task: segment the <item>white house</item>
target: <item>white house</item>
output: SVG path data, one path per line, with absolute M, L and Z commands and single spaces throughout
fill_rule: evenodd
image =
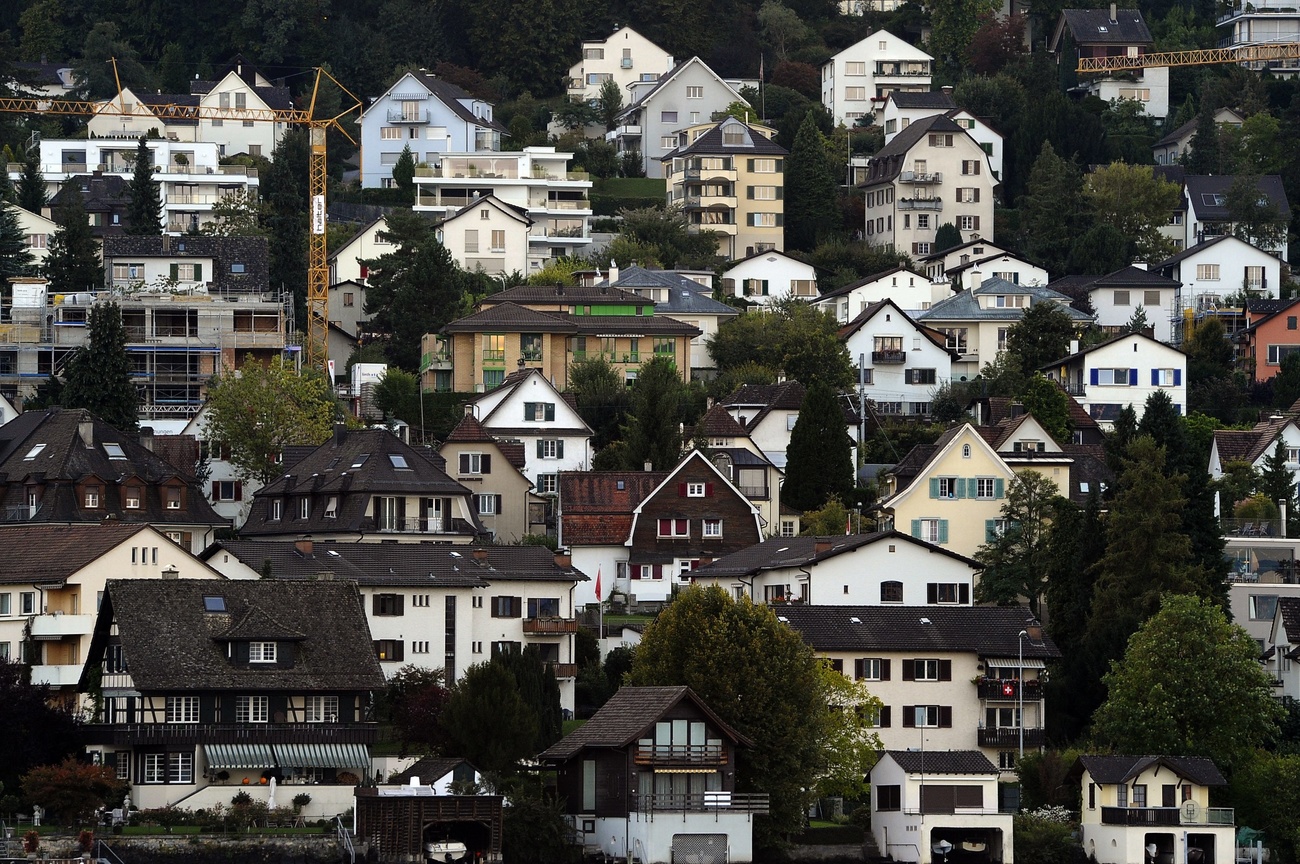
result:
M 844 325 L 867 309 L 870 305 L 886 299 L 911 314 L 929 309 L 933 304 L 953 294 L 948 283 L 941 280 L 935 282 L 903 265 L 865 278 L 820 295 L 812 305 L 834 316 L 839 323 Z
M 948 269 L 964 265 L 990 256 L 994 257 L 1009 253 L 1008 250 L 984 239 L 974 239 L 945 250 L 939 250 L 919 258 L 918 263 L 932 280 L 940 281 L 944 280 Z
M 952 87 L 946 87 L 939 91 L 894 91 L 889 94 L 880 113 L 880 125 L 883 129 L 885 143 L 889 143 L 895 136 L 913 122 L 932 116 L 946 113 L 958 107 L 952 98 Z
M 1216 25 L 1220 30 L 1219 44 L 1233 48 L 1244 47 L 1249 45 L 1286 43 L 1300 40 L 1300 15 L 1293 6 L 1279 0 L 1259 0 L 1259 2 L 1231 6 L 1217 18 Z M 1244 62 L 1240 65 L 1259 70 L 1267 67 L 1272 73 L 1281 77 L 1292 77 L 1300 70 L 1300 64 L 1295 57 L 1283 57 L 1275 60 Z
M 515 440 L 524 443 L 526 464 L 523 472 L 540 495 L 557 493 L 557 474 L 562 471 L 586 470 L 590 468 L 590 440 L 593 432 L 564 395 L 537 369 L 526 369 L 507 376 L 501 385 L 476 397 L 472 402 L 474 414 L 486 431 L 501 441 Z
M 754 443 L 760 448 L 766 458 L 779 468 L 784 469 L 786 462 L 786 451 L 806 393 L 804 385 L 797 381 L 788 381 L 772 385 L 743 385 L 720 403 L 740 425 L 745 427 Z M 846 411 L 846 446 L 857 437 L 857 418 Z M 857 448 L 853 448 L 855 461 Z
M 6 202 L 0 205 L 11 209 L 16 213 L 20 231 L 23 235 L 25 244 L 32 257 L 34 263 L 38 266 L 42 265 L 48 256 L 48 245 L 50 237 L 56 232 L 58 226 L 53 220 L 24 209 L 14 204 Z
M 852 125 L 862 118 L 875 115 L 881 110 L 890 93 L 898 91 L 925 92 L 930 90 L 933 60 L 931 56 L 902 39 L 884 30 L 879 30 L 833 56 L 821 68 L 822 104 L 830 111 L 836 124 Z
M 995 178 L 1000 179 L 1003 168 L 1004 139 L 1002 135 L 965 108 L 959 108 L 948 112 L 946 115 L 966 131 L 984 150 L 988 156 L 992 173 Z
M 1179 127 L 1156 142 L 1152 146 L 1154 160 L 1157 165 L 1175 165 L 1179 163 L 1180 158 L 1190 152 L 1192 140 L 1199 126 L 1199 116 Z M 1214 114 L 1214 121 L 1218 127 L 1228 126 L 1239 128 L 1245 118 L 1230 107 L 1225 106 L 1218 109 Z
M 1048 52 L 1058 55 L 1057 63 L 1073 67 L 1081 57 L 1104 56 L 1140 56 L 1153 51 L 1156 43 L 1139 9 L 1119 9 L 1116 3 L 1110 3 L 1109 8 L 1085 9 L 1063 9 L 1048 43 Z M 1146 115 L 1162 120 L 1169 112 L 1169 66 L 1149 66 L 1125 70 L 1116 74 L 1080 75 L 1074 90 L 1081 94 L 1097 96 L 1104 104 L 1120 99 L 1139 102 Z
M 1176 278 L 1168 278 L 1160 272 L 1150 271 L 1143 266 L 1133 265 L 1094 280 L 1087 288 L 1089 299 L 1096 315 L 1097 324 L 1110 332 L 1116 332 L 1125 327 L 1140 308 L 1158 341 L 1175 344 L 1182 331 L 1182 310 L 1176 303 L 1181 288 Z M 1175 274 L 1180 269 L 1175 265 L 1172 269 Z
M 543 246 L 536 257 L 532 255 L 530 228 L 534 224 L 524 208 L 510 205 L 489 194 L 454 212 L 439 224 L 436 236 L 461 268 L 472 272 L 480 269 L 492 276 L 526 273 L 531 268 L 540 269 L 547 256 Z
M 329 285 L 345 282 L 351 282 L 365 286 L 369 275 L 368 267 L 360 263 L 395 251 L 395 246 L 381 236 L 387 229 L 386 220 L 382 216 L 362 226 L 351 236 L 330 251 L 328 262 L 329 266 Z
M 635 82 L 652 82 L 673 69 L 673 56 L 629 26 L 617 27 L 606 39 L 584 40 L 581 47 L 582 59 L 569 69 L 567 94 L 572 101 L 590 102 L 598 98 L 604 82 L 612 79 L 624 93 Z
M 472 96 L 456 85 L 438 78 L 425 70 L 406 72 L 361 114 L 361 182 L 367 188 L 393 186 L 392 170 L 404 148 L 409 146 L 416 162 L 431 164 L 447 153 L 471 153 L 500 150 L 500 135 L 509 133 L 493 119 L 493 104 Z
M 1188 175 L 1183 178 L 1187 204 L 1186 217 L 1184 221 L 1184 249 L 1221 235 L 1234 233 L 1239 225 L 1233 221 L 1228 205 L 1230 191 L 1238 178 L 1232 175 Z M 1266 200 L 1277 212 L 1277 223 L 1283 228 L 1290 223 L 1291 214 L 1285 188 L 1279 175 L 1260 175 L 1257 183 L 1261 200 Z M 1257 246 L 1285 260 L 1288 253 L 1287 230 L 1281 230 L 1280 235 L 1274 243 L 1265 243 L 1251 238 Z
M 743 297 L 756 304 L 765 305 L 776 300 L 792 297 L 813 301 L 818 295 L 815 267 L 809 264 L 774 249 L 754 253 L 733 263 L 723 274 L 723 291 L 730 296 Z
M 838 333 L 849 352 L 850 358 L 862 360 L 865 395 L 872 401 L 876 413 L 884 415 L 925 416 L 929 414 L 931 398 L 938 386 L 951 380 L 953 361 L 961 358 L 956 351 L 947 347 L 947 335 L 915 322 L 892 300 L 882 300 L 870 305 Z
M 977 286 L 986 278 L 993 277 L 1016 285 L 1045 286 L 1051 281 L 1046 270 L 1010 253 L 1001 253 L 969 261 L 946 270 L 945 276 L 953 282 L 954 290 L 969 290 Z
M 923 864 L 946 862 L 949 855 L 975 852 L 979 857 L 971 860 L 999 861 L 1008 864 L 1014 862 L 1012 812 L 999 809 L 998 768 L 979 750 L 926 750 L 923 745 L 919 750 L 886 750 L 871 771 L 872 805 L 872 831 L 877 847 L 893 861 Z
M 1141 421 L 1147 398 L 1157 392 L 1166 392 L 1178 411 L 1185 414 L 1187 403 L 1186 367 L 1187 354 L 1140 333 L 1125 333 L 1089 347 L 1045 366 L 1042 371 L 1063 386 L 1103 428 L 1110 428 L 1124 407 L 1131 407 Z
M 1182 320 L 1189 310 L 1195 313 L 1235 305 L 1227 301 L 1230 296 L 1246 294 L 1253 297 L 1278 298 L 1281 282 L 1281 262 L 1277 256 L 1233 236 L 1224 234 L 1188 247 L 1152 268 L 1182 286 L 1174 291 L 1165 318 L 1177 320 L 1178 326 L 1171 329 L 1170 340 L 1177 344 L 1182 332 Z
M 1212 478 L 1217 480 L 1226 474 L 1230 463 L 1245 462 L 1260 472 L 1264 469 L 1266 460 L 1273 455 L 1279 442 L 1284 449 L 1286 466 L 1292 472 L 1294 485 L 1300 490 L 1300 426 L 1294 416 L 1277 416 L 1259 420 L 1250 430 L 1231 429 L 1215 430 L 1207 467 Z M 1240 526 L 1230 519 L 1235 501 L 1218 499 L 1218 509 L 1224 519 L 1225 533 L 1239 533 Z M 1288 519 L 1300 518 L 1300 514 L 1287 513 Z M 1252 528 L 1250 533 L 1262 533 L 1256 528 Z

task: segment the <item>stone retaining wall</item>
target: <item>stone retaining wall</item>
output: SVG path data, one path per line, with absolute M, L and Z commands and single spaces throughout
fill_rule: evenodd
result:
M 188 835 L 102 838 L 124 864 L 204 864 L 209 861 L 224 864 L 338 864 L 341 854 L 334 834 L 322 835 L 220 837 L 204 835 Z M 79 850 L 74 837 L 42 839 L 40 859 L 66 859 L 78 856 Z

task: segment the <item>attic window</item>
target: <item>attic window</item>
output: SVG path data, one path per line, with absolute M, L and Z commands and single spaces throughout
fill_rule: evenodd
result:
M 122 447 L 119 443 L 111 442 L 105 442 L 102 446 L 110 459 L 125 459 L 126 457 Z
M 43 443 L 35 445 L 24 457 L 24 461 L 34 460 L 43 450 L 46 446 L 46 444 Z
M 213 613 L 223 613 L 227 611 L 226 603 L 224 597 L 218 596 L 204 596 L 204 612 Z
M 388 454 L 388 457 L 393 467 L 400 470 L 409 470 L 409 466 L 404 456 L 397 454 Z
M 369 453 L 363 453 L 357 457 L 356 461 L 351 465 L 351 469 L 358 469 L 362 467 L 370 455 Z
M 617 480 L 616 483 L 616 487 L 618 491 L 625 491 L 625 480 Z

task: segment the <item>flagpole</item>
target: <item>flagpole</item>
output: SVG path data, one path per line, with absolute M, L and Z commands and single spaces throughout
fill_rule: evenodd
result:
M 603 641 L 604 637 L 603 622 L 603 596 L 601 576 L 601 568 L 598 564 L 598 573 L 596 583 L 596 591 L 598 602 L 598 658 L 603 661 Z

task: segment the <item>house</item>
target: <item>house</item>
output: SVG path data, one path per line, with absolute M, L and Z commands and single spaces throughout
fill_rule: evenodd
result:
M 481 773 L 468 760 L 452 757 L 424 756 L 416 761 L 408 768 L 398 773 L 389 779 L 389 785 L 427 787 L 432 789 L 434 795 L 452 795 L 454 788 L 479 787 L 484 783 Z
M 1190 246 L 1154 267 L 1157 272 L 1181 284 L 1181 289 L 1174 292 L 1173 323 L 1169 341 L 1176 345 L 1182 344 L 1184 324 L 1189 317 L 1195 319 L 1212 310 L 1237 305 L 1231 298 L 1237 297 L 1262 298 L 1278 298 L 1281 282 L 1281 263 L 1277 256 L 1232 235 L 1223 234 Z
M 1296 299 L 1292 298 L 1266 304 L 1275 309 L 1257 314 L 1255 302 L 1248 306 L 1248 315 L 1254 320 L 1236 336 L 1245 368 L 1256 382 L 1268 381 L 1276 376 L 1286 355 L 1300 348 L 1300 335 L 1297 331 L 1297 322 L 1300 318 Z
M 944 276 L 952 282 L 954 290 L 970 290 L 980 284 L 984 278 L 998 278 L 1016 285 L 1047 286 L 1050 280 L 1046 270 L 1011 253 L 1001 253 L 980 258 L 945 269 Z
M 986 152 L 959 124 L 944 115 L 934 115 L 911 124 L 870 158 L 866 178 L 859 185 L 865 196 L 865 233 L 868 243 L 890 244 L 917 259 L 935 252 L 934 241 L 940 224 L 954 224 L 965 241 L 993 237 L 994 192 L 997 186 Z
M 447 153 L 465 154 L 500 150 L 500 137 L 509 131 L 494 120 L 492 104 L 472 96 L 456 85 L 421 69 L 405 73 L 363 111 L 359 119 L 361 130 L 361 183 L 366 188 L 393 187 L 392 171 L 405 147 L 409 147 L 417 165 L 432 165 Z
M 839 331 L 839 338 L 845 344 L 851 358 L 856 358 L 861 362 L 860 382 L 877 415 L 927 416 L 930 412 L 930 401 L 937 387 L 951 381 L 952 363 L 961 356 L 956 350 L 948 348 L 946 334 L 917 323 L 891 300 L 882 300 L 870 305 Z
M 751 303 L 764 305 L 790 296 L 812 302 L 818 298 L 817 273 L 812 265 L 793 258 L 778 250 L 772 249 L 748 255 L 735 261 L 722 274 L 723 293 L 730 296 L 747 298 Z
M 722 323 L 737 317 L 741 312 L 734 307 L 714 300 L 711 293 L 690 278 L 678 272 L 643 268 L 636 265 L 621 269 L 611 263 L 608 278 L 597 285 L 605 285 L 634 293 L 653 301 L 655 314 L 675 319 L 699 331 L 699 335 L 692 337 L 690 344 L 690 360 L 692 370 L 714 369 L 714 362 L 708 351 L 708 341 L 717 334 Z
M 331 286 L 344 282 L 352 282 L 364 286 L 368 284 L 369 268 L 361 262 L 374 259 L 396 251 L 394 244 L 388 239 L 386 218 L 380 216 L 363 225 L 359 226 L 353 235 L 330 249 L 328 261 L 329 271 L 329 282 Z M 331 318 L 334 313 L 333 300 L 331 296 Z
M 310 784 L 311 801 L 302 812 L 313 819 L 351 807 L 353 788 L 372 773 L 369 747 L 377 740 L 376 723 L 367 717 L 373 696 L 385 685 L 355 587 L 340 581 L 166 579 L 108 580 L 78 688 L 97 702 L 91 721 L 81 725 L 83 740 L 94 762 L 113 767 L 119 779 L 131 784 L 133 805 L 146 809 L 169 807 L 184 799 L 188 808 L 227 805 L 234 791 L 246 789 L 264 801 L 261 780 L 276 777 L 284 805 L 298 792 L 294 787 Z
M 1108 8 L 1062 10 L 1047 46 L 1050 53 L 1055 54 L 1068 90 L 1079 94 L 1095 96 L 1106 102 L 1123 99 L 1139 102 L 1147 116 L 1162 120 L 1169 112 L 1169 66 L 1135 67 L 1113 75 L 1107 74 L 1080 75 L 1074 71 L 1079 61 L 1086 58 L 1116 56 L 1139 57 L 1153 51 L 1155 42 L 1139 9 L 1118 9 L 1114 2 Z
M 68 190 L 62 186 L 50 194 L 48 205 L 43 211 L 43 215 L 52 216 L 67 203 L 67 196 L 80 194 L 91 226 L 92 235 L 98 239 L 121 234 L 130 226 L 127 195 L 127 178 L 117 174 L 107 174 L 97 168 L 93 172 L 74 175 L 77 182 Z M 15 182 L 15 175 L 11 170 L 10 177 L 11 183 Z M 89 291 L 101 286 L 86 286 Z
M 634 856 L 647 864 L 683 860 L 747 862 L 753 861 L 752 816 L 768 811 L 766 793 L 737 793 L 735 783 L 737 750 L 751 743 L 728 725 L 688 687 L 622 687 L 589 721 L 537 756 L 542 765 L 557 772 L 557 797 L 575 835 L 583 847 L 598 847 L 603 855 L 630 860 Z
M 1176 128 L 1152 145 L 1154 161 L 1158 165 L 1172 165 L 1179 164 L 1183 157 L 1190 153 L 1191 144 L 1199 125 L 1199 116 Z M 1240 128 L 1245 118 L 1231 107 L 1223 106 L 1214 112 L 1214 121 L 1217 127 L 1231 127 Z
M 586 172 L 568 170 L 574 154 L 558 151 L 552 146 L 534 146 L 511 152 L 451 151 L 430 155 L 427 166 L 416 167 L 414 211 L 442 219 L 444 242 L 470 270 L 478 266 L 491 273 L 540 270 L 552 258 L 581 255 L 591 243 L 589 224 L 592 211 L 588 195 L 593 183 Z M 520 226 L 526 228 L 524 247 L 519 246 Z M 481 204 L 484 198 L 496 199 L 490 205 Z
M 366 285 L 356 281 L 347 280 L 340 282 L 332 282 L 328 288 L 328 304 L 329 324 L 331 328 L 336 328 L 347 337 L 355 341 L 369 323 L 369 317 L 364 313 Z M 343 368 L 349 355 L 345 354 L 341 358 L 344 364 L 336 364 L 336 368 Z M 336 355 L 332 349 L 329 353 L 332 360 Z
M 1026 751 L 1039 751 L 1045 743 L 1044 667 L 1061 654 L 1024 607 L 952 605 L 823 605 L 787 604 L 777 612 L 830 667 L 863 684 L 883 703 L 875 725 L 883 746 L 890 751 L 919 747 L 928 752 L 978 750 L 1010 780 L 1023 744 Z M 996 806 L 996 797 L 984 806 Z
M 1300 423 L 1294 415 L 1278 415 L 1259 420 L 1252 429 L 1219 429 L 1214 431 L 1208 462 L 1208 468 L 1211 478 L 1216 480 L 1226 475 L 1236 463 L 1246 463 L 1260 471 L 1264 469 L 1266 460 L 1273 455 L 1279 443 L 1283 448 L 1286 466 L 1293 474 L 1293 481 L 1300 491 Z M 1243 528 L 1254 530 L 1254 523 L 1243 524 L 1232 518 L 1232 508 L 1238 502 L 1219 499 L 1222 526 L 1227 534 L 1240 534 Z
M 958 107 L 952 98 L 952 87 L 946 87 L 939 91 L 894 91 L 888 94 L 880 114 L 880 124 L 883 129 L 886 144 L 913 122 L 932 116 L 943 114 Z
M 1300 599 L 1300 586 L 1295 580 L 1283 581 L 1290 577 L 1286 557 L 1290 552 L 1280 552 L 1277 558 L 1258 558 L 1258 567 L 1247 563 L 1246 569 L 1236 569 L 1229 577 L 1229 600 L 1233 621 L 1244 629 L 1257 643 L 1266 665 L 1271 662 L 1278 652 L 1268 653 L 1269 647 L 1273 645 L 1272 638 L 1279 601 L 1284 598 Z M 1232 549 L 1234 544 L 1230 539 L 1228 556 L 1238 557 L 1242 548 Z M 1291 652 L 1289 633 L 1285 642 L 1288 647 L 1282 652 L 1283 656 Z M 1295 621 L 1295 611 L 1288 612 Z M 1296 629 L 1296 636 L 1300 638 L 1300 629 Z
M 1185 223 L 1185 248 L 1225 234 L 1234 234 L 1246 228 L 1234 221 L 1229 206 L 1230 193 L 1238 178 L 1232 175 L 1188 175 L 1183 179 L 1188 208 Z M 1272 240 L 1250 237 L 1246 238 L 1254 245 L 1284 260 L 1288 255 L 1287 232 L 1281 229 L 1290 223 L 1291 214 L 1284 186 L 1279 175 L 1262 175 L 1257 180 L 1261 203 L 1276 210 L 1277 240 Z
M 767 459 L 784 471 L 791 433 L 797 420 L 806 392 L 804 385 L 796 381 L 789 381 L 771 385 L 743 385 L 720 403 L 746 430 Z M 858 417 L 846 408 L 845 413 L 846 437 L 856 441 Z
M 944 281 L 947 277 L 947 270 L 964 265 L 976 260 L 1008 254 L 1008 250 L 982 239 L 974 239 L 943 250 L 938 250 L 928 255 L 921 256 L 917 263 L 932 281 Z
M 1186 376 L 1187 356 L 1179 350 L 1140 333 L 1128 333 L 1115 336 L 1043 367 L 1042 371 L 1050 378 L 1060 383 L 1105 428 L 1111 426 L 1124 407 L 1132 407 L 1139 421 L 1143 415 L 1147 398 L 1155 392 L 1167 392 L 1179 413 L 1185 413 L 1187 402 Z
M 98 523 L 108 520 L 151 526 L 184 549 L 197 553 L 209 544 L 218 528 L 228 527 L 230 523 L 214 512 L 193 475 L 155 454 L 142 443 L 80 409 L 49 409 L 27 411 L 0 427 L 0 512 L 5 523 L 54 524 Z
M 784 247 L 784 165 L 788 152 L 774 141 L 775 129 L 727 117 L 717 123 L 691 126 L 678 134 L 678 145 L 660 158 L 667 187 L 667 203 L 682 205 L 690 230 L 718 232 L 718 254 L 730 260 Z
M 978 285 L 971 274 L 972 289 L 953 294 L 914 316 L 919 323 L 945 333 L 948 338 L 948 347 L 961 354 L 961 360 L 953 363 L 953 376 L 974 378 L 985 364 L 993 361 L 998 353 L 1005 350 L 1007 336 L 1011 326 L 1023 317 L 1026 309 L 1041 303 L 1052 304 L 1068 315 L 1080 329 L 1090 324 L 1093 317 L 1072 307 L 1070 297 L 1042 286 L 1012 283 L 997 277 L 982 277 Z
M 936 605 L 970 605 L 981 564 L 942 547 L 891 530 L 882 532 L 828 536 L 775 537 L 703 565 L 691 575 L 694 583 L 719 586 L 737 598 L 744 596 L 768 604 L 799 603 L 817 606 L 853 606 L 891 604 L 911 606 Z
M 630 550 L 626 544 L 631 532 L 634 509 L 667 477 L 667 472 L 571 471 L 558 474 L 557 541 L 560 547 L 570 550 L 575 568 L 592 575 L 593 581 L 578 586 L 575 602 L 579 608 L 596 602 L 596 580 L 601 581 L 602 601 L 620 593 L 631 602 L 635 596 L 641 594 L 641 574 L 638 569 L 634 582 L 629 566 Z M 660 596 L 664 591 L 652 591 L 650 597 Z
M 674 68 L 673 57 L 657 45 L 630 27 L 620 26 L 604 39 L 583 40 L 581 51 L 581 60 L 569 68 L 567 94 L 570 100 L 590 103 L 599 98 L 604 82 L 613 80 L 624 93 L 636 82 L 654 82 Z
M 525 368 L 508 375 L 499 387 L 475 397 L 467 406 L 484 430 L 500 442 L 507 442 L 522 448 L 522 453 L 511 458 L 523 458 L 522 471 L 539 495 L 554 495 L 557 491 L 557 476 L 561 471 L 589 470 L 592 455 L 590 441 L 593 432 L 567 396 L 561 393 L 539 370 Z
M 766 457 L 745 428 L 735 420 L 724 406 L 715 403 L 695 426 L 683 429 L 683 438 L 690 448 L 702 449 L 718 470 L 738 487 L 744 496 L 759 509 L 760 519 L 768 536 L 792 536 L 797 533 L 801 514 L 780 504 L 779 495 L 784 476 L 783 472 Z
M 1276 596 L 1274 612 L 1266 639 L 1262 657 L 1265 668 L 1278 684 L 1275 695 L 1283 699 L 1300 699 L 1300 664 L 1293 661 L 1300 660 L 1300 596 L 1291 595 L 1289 591 L 1286 595 Z M 1266 608 L 1257 610 L 1266 611 L 1267 602 L 1261 604 Z
M 1013 810 L 1002 807 L 997 767 L 979 750 L 949 750 L 927 751 L 923 747 L 919 750 L 885 750 L 869 773 L 872 790 L 872 833 L 878 848 L 890 855 L 892 861 L 925 863 L 946 861 L 950 853 L 976 853 L 976 860 L 1000 861 L 1009 864 L 1014 861 Z
M 1236 49 L 1252 45 L 1287 43 L 1300 41 L 1300 17 L 1293 6 L 1273 0 L 1261 0 L 1261 2 L 1232 6 L 1216 19 L 1216 26 L 1219 30 L 1219 45 Z M 1284 56 L 1266 61 L 1240 61 L 1240 65 L 1261 71 L 1265 69 L 1280 77 L 1292 77 L 1300 70 L 1300 63 L 1294 58 Z
M 148 524 L 108 521 L 95 524 L 29 524 L 7 523 L 0 525 L 0 552 L 7 563 L 0 577 L 0 660 L 30 664 L 33 684 L 50 685 L 51 695 L 76 710 L 76 686 L 86 660 L 96 612 L 108 579 L 159 579 L 165 574 L 179 578 L 215 578 L 218 574 Z
M 946 115 L 964 129 L 988 155 L 992 176 L 1000 181 L 1003 168 L 1004 137 L 980 118 L 964 108 L 956 108 L 946 112 Z
M 190 142 L 209 139 L 198 139 L 198 122 L 192 115 L 192 110 L 198 106 L 199 98 L 189 94 L 164 94 L 123 86 L 118 94 L 112 98 L 97 100 L 97 108 L 86 124 L 89 135 L 95 138 L 115 138 L 123 140 L 137 140 L 143 136 Z M 168 106 L 183 106 L 190 111 L 184 113 L 166 110 Z
M 845 325 L 865 311 L 869 306 L 887 300 L 912 315 L 930 308 L 933 304 L 952 295 L 952 288 L 942 280 L 935 282 L 905 266 L 898 266 L 853 282 L 822 294 L 812 302 L 813 306 L 833 315 L 841 325 Z
M 1227 861 L 1235 855 L 1235 818 L 1232 808 L 1210 807 L 1209 789 L 1228 785 L 1213 761 L 1202 757 L 1146 755 L 1083 755 L 1075 763 L 1066 779 L 1079 782 L 1082 792 L 1081 839 L 1085 852 L 1101 864 L 1118 864 L 1138 860 L 1161 861 Z
M 164 236 L 111 236 L 104 239 L 102 249 L 107 285 L 116 291 L 126 293 L 150 289 L 167 289 L 171 294 L 184 293 L 219 295 L 254 295 L 270 293 L 268 240 L 264 237 L 222 236 L 201 235 L 180 237 Z
M 452 684 L 470 667 L 506 650 L 534 646 L 560 682 L 562 705 L 574 709 L 576 611 L 573 602 L 575 588 L 588 578 L 573 567 L 566 556 L 553 554 L 544 547 L 511 545 L 467 546 L 339 542 L 300 540 L 222 540 L 204 552 L 206 563 L 233 581 L 258 580 L 268 571 L 274 581 L 299 582 L 326 579 L 354 586 L 365 614 L 375 656 L 389 677 L 408 664 L 444 671 Z
M 822 103 L 831 113 L 835 124 L 853 125 L 864 118 L 878 113 L 891 93 L 902 91 L 923 93 L 930 91 L 933 57 L 886 30 L 879 30 L 832 56 L 821 68 Z
M 447 475 L 443 458 L 431 450 L 411 446 L 385 429 L 349 430 L 337 423 L 332 437 L 255 493 L 248 517 L 241 530 L 241 537 L 295 539 L 308 534 L 319 540 L 336 539 L 363 542 L 419 542 L 432 539 L 448 543 L 468 543 L 483 535 L 471 490 Z
M 664 178 L 664 156 L 680 146 L 678 129 L 710 122 L 715 112 L 722 112 L 733 102 L 746 103 L 737 88 L 720 77 L 698 57 L 692 57 L 659 76 L 656 81 L 629 84 L 630 97 L 624 100 L 630 103 L 618 116 L 614 130 L 606 133 L 606 140 L 614 144 L 619 153 L 640 152 L 645 177 Z
M 1093 280 L 1086 289 L 1090 303 L 1095 312 L 1097 324 L 1109 333 L 1119 333 L 1126 329 L 1140 308 L 1155 339 L 1168 344 L 1180 344 L 1182 332 L 1182 297 L 1186 283 L 1180 282 L 1180 277 L 1185 268 L 1179 268 L 1176 261 L 1167 268 L 1163 265 L 1149 270 L 1144 265 L 1132 265 Z
M 25 239 L 25 244 L 36 266 L 43 265 L 48 256 L 48 243 L 50 238 L 58 229 L 57 223 L 46 217 L 29 211 L 9 202 L 0 205 L 13 211 L 17 217 L 19 229 Z
M 11 63 L 14 83 L 19 95 L 33 95 L 58 99 L 71 98 L 78 86 L 72 62 L 51 62 L 43 54 L 39 61 L 16 61 Z
M 632 382 L 642 362 L 659 356 L 671 358 L 686 382 L 691 378 L 691 340 L 702 334 L 699 329 L 655 312 L 655 306 L 636 293 L 607 287 L 523 285 L 495 293 L 479 301 L 478 311 L 449 323 L 437 334 L 424 335 L 425 389 L 488 392 L 504 382 L 508 362 L 518 369 L 537 369 L 550 381 L 567 385 L 571 363 L 591 357 L 602 356 Z
M 474 415 L 470 404 L 465 415 L 448 434 L 438 451 L 448 466 L 449 473 L 473 492 L 473 502 L 480 522 L 495 541 L 507 543 L 519 542 L 527 535 L 546 534 L 546 501 L 533 493 L 533 482 L 524 474 L 526 445 L 523 441 L 500 442 L 485 429 Z
M 245 111 L 251 116 L 265 115 L 266 111 L 283 111 L 293 108 L 292 91 L 281 82 L 277 84 L 269 80 L 250 61 L 238 54 L 213 80 L 193 80 L 190 85 L 190 93 L 197 98 L 198 105 L 215 113 L 230 111 L 228 118 L 203 118 L 198 121 L 195 140 L 216 142 L 220 156 L 244 155 L 272 159 L 274 151 L 289 126 L 283 122 L 267 122 L 241 119 Z

